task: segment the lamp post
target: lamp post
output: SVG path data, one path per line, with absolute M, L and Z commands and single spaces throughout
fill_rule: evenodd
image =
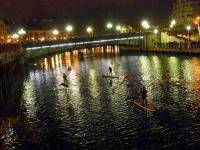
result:
M 87 33 L 93 36 L 93 28 L 89 26 L 89 28 L 88 26 L 86 30 L 87 32 Z
M 149 23 L 147 22 L 149 21 L 144 20 L 144 22 L 143 20 L 141 24 L 144 29 L 148 30 L 150 27 Z
M 60 32 L 56 29 L 55 29 L 52 31 L 53 37 L 54 35 L 53 40 L 57 40 L 57 36 L 59 33 Z
M 190 40 L 190 33 L 191 27 L 192 26 L 188 25 L 187 24 L 186 29 L 188 32 L 188 49 L 190 46 L 190 42 L 189 44 Z
M 149 46 L 148 39 L 148 32 L 146 32 L 144 35 L 144 44 L 143 42 L 144 48 L 148 48 L 149 47 L 148 44 Z M 141 24 L 143 28 L 147 31 L 148 31 L 148 30 L 150 27 L 149 23 L 147 22 L 149 21 L 143 20 Z
M 106 25 L 107 29 L 112 29 L 113 26 L 112 23 L 111 24 L 110 22 Z
M 113 29 L 113 24 L 110 22 L 108 22 L 106 26 L 106 27 L 109 31 L 110 34 L 111 32 L 112 27 Z
M 188 26 L 187 24 L 186 29 L 188 32 L 188 38 L 189 40 L 191 27 L 189 24 Z
M 200 36 L 200 16 L 197 16 L 195 20 L 195 23 L 197 26 L 199 34 Z
M 122 27 L 120 26 L 122 25 L 117 25 L 116 27 L 116 31 L 119 32 L 121 32 Z
M 170 28 L 173 28 L 176 24 L 176 20 L 172 20 L 170 26 Z
M 26 32 L 22 27 L 18 32 L 18 34 L 21 38 L 22 41 L 20 42 L 23 42 L 23 38 L 26 33 Z
M 170 26 L 171 32 L 174 34 L 174 32 L 172 32 L 173 31 L 176 24 L 176 20 L 172 19 L 174 20 L 171 20 Z
M 68 26 L 67 25 L 65 29 L 68 33 L 68 38 L 70 34 L 74 29 L 73 26 L 69 25 Z
M 154 29 L 153 33 L 154 31 L 154 34 L 158 34 L 158 29 Z

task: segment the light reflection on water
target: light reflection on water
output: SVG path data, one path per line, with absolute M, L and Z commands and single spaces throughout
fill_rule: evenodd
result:
M 5 148 L 28 149 L 32 147 L 36 149 L 62 149 L 67 148 L 100 149 L 154 149 L 195 148 L 199 146 L 200 134 L 200 122 L 199 118 L 200 114 L 199 107 L 200 109 L 200 58 L 194 57 L 183 57 L 164 55 L 146 54 L 120 53 L 118 46 L 112 47 L 108 46 L 88 49 L 76 50 L 72 52 L 66 52 L 43 58 L 36 61 L 36 66 L 30 66 L 29 71 L 22 88 L 23 93 L 21 99 L 21 116 L 9 124 L 4 125 L 7 130 L 13 132 L 2 132 L 3 142 Z M 145 113 L 139 110 L 133 104 L 130 96 L 139 97 L 138 92 L 140 84 L 146 85 L 148 93 L 148 99 L 157 103 L 159 110 L 155 113 Z M 163 73 L 168 69 L 172 77 L 172 81 L 180 81 L 181 86 L 160 87 L 159 81 L 164 80 Z M 102 78 L 102 74 L 108 74 L 108 66 L 112 66 L 115 76 L 119 76 L 121 79 L 108 79 Z M 63 73 L 68 74 L 68 88 L 61 86 Z M 125 74 L 128 74 L 129 78 L 124 84 L 120 84 Z M 67 72 L 69 66 L 73 69 Z M 21 131 L 18 126 L 26 130 Z

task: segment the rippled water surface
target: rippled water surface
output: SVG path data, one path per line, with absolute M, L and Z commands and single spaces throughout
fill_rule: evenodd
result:
M 67 52 L 46 57 L 37 60 L 27 66 L 24 71 L 24 77 L 21 78 L 23 84 L 19 87 L 21 94 L 20 104 L 15 115 L 4 119 L 1 129 L 1 141 L 3 149 L 99 149 L 198 149 L 200 145 L 200 57 L 192 57 L 150 54 L 121 53 L 117 47 L 98 47 L 100 48 L 84 49 L 79 51 Z M 145 85 L 148 92 L 147 98 L 149 102 L 153 101 L 158 106 L 158 110 L 154 113 L 147 113 L 134 106 L 133 99 L 139 97 L 138 91 L 141 84 Z M 181 82 L 180 86 L 162 86 L 158 83 L 163 80 L 163 73 L 168 69 L 172 77 L 171 82 Z M 108 66 L 112 66 L 114 75 L 121 78 L 112 79 L 102 78 L 102 74 L 108 74 Z M 62 86 L 62 73 L 68 74 L 68 87 Z M 121 85 L 124 75 L 128 74 L 128 80 Z M 73 69 L 67 72 L 69 66 Z

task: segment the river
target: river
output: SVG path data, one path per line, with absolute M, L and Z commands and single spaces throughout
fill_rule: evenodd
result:
M 60 149 L 149 149 L 194 149 L 200 147 L 200 58 L 191 56 L 165 55 L 164 54 L 120 52 L 119 47 L 112 47 L 108 46 L 88 49 L 69 51 L 40 58 L 31 62 L 24 68 L 20 79 L 21 83 L 15 90 L 19 90 L 18 95 L 16 100 L 9 103 L 10 108 L 15 108 L 15 112 L 4 117 L 0 128 L 2 148 L 7 149 Z M 132 100 L 139 98 L 139 89 L 142 83 L 147 89 L 147 98 L 149 103 L 152 102 L 157 106 L 157 111 L 153 113 L 149 112 L 145 112 L 134 105 Z M 168 70 L 171 76 L 171 82 L 180 82 L 179 86 L 164 86 L 160 85 L 160 81 L 164 80 L 164 73 Z M 110 65 L 113 69 L 113 75 L 120 77 L 112 79 L 102 78 L 102 74 L 108 74 L 108 68 Z M 63 80 L 63 73 L 67 73 L 67 81 L 68 87 L 62 86 Z M 128 79 L 122 85 L 123 77 L 128 74 Z M 67 71 L 70 65 L 72 71 Z

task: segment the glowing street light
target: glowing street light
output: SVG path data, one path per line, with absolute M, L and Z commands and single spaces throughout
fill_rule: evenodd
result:
M 172 20 L 171 23 L 171 25 L 175 26 L 176 24 L 176 20 Z
M 187 24 L 186 29 L 188 32 L 188 39 L 190 42 L 190 33 L 191 27 L 192 26 L 188 25 Z
M 26 32 L 24 29 L 20 29 L 18 32 L 18 34 L 23 36 L 24 34 L 25 36 Z
M 106 26 L 109 30 L 110 29 L 113 27 L 112 23 L 109 22 Z
M 90 34 L 90 33 L 94 32 L 93 31 L 92 27 L 87 27 L 86 31 Z
M 60 32 L 56 29 L 55 28 L 52 32 L 53 35 L 58 35 L 59 33 Z
M 173 28 L 176 24 L 176 20 L 172 20 L 170 24 L 170 28 Z
M 188 32 L 191 30 L 191 26 L 189 25 L 188 26 L 187 24 L 186 29 Z
M 153 33 L 154 31 L 154 34 L 158 34 L 158 29 L 154 29 Z
M 69 33 L 73 31 L 73 26 L 69 25 L 65 28 L 68 33 Z
M 143 20 L 141 24 L 144 29 L 149 29 L 150 27 L 149 23 L 145 20 L 144 21 Z
M 117 31 L 121 31 L 121 26 L 119 25 L 117 25 L 116 28 Z

